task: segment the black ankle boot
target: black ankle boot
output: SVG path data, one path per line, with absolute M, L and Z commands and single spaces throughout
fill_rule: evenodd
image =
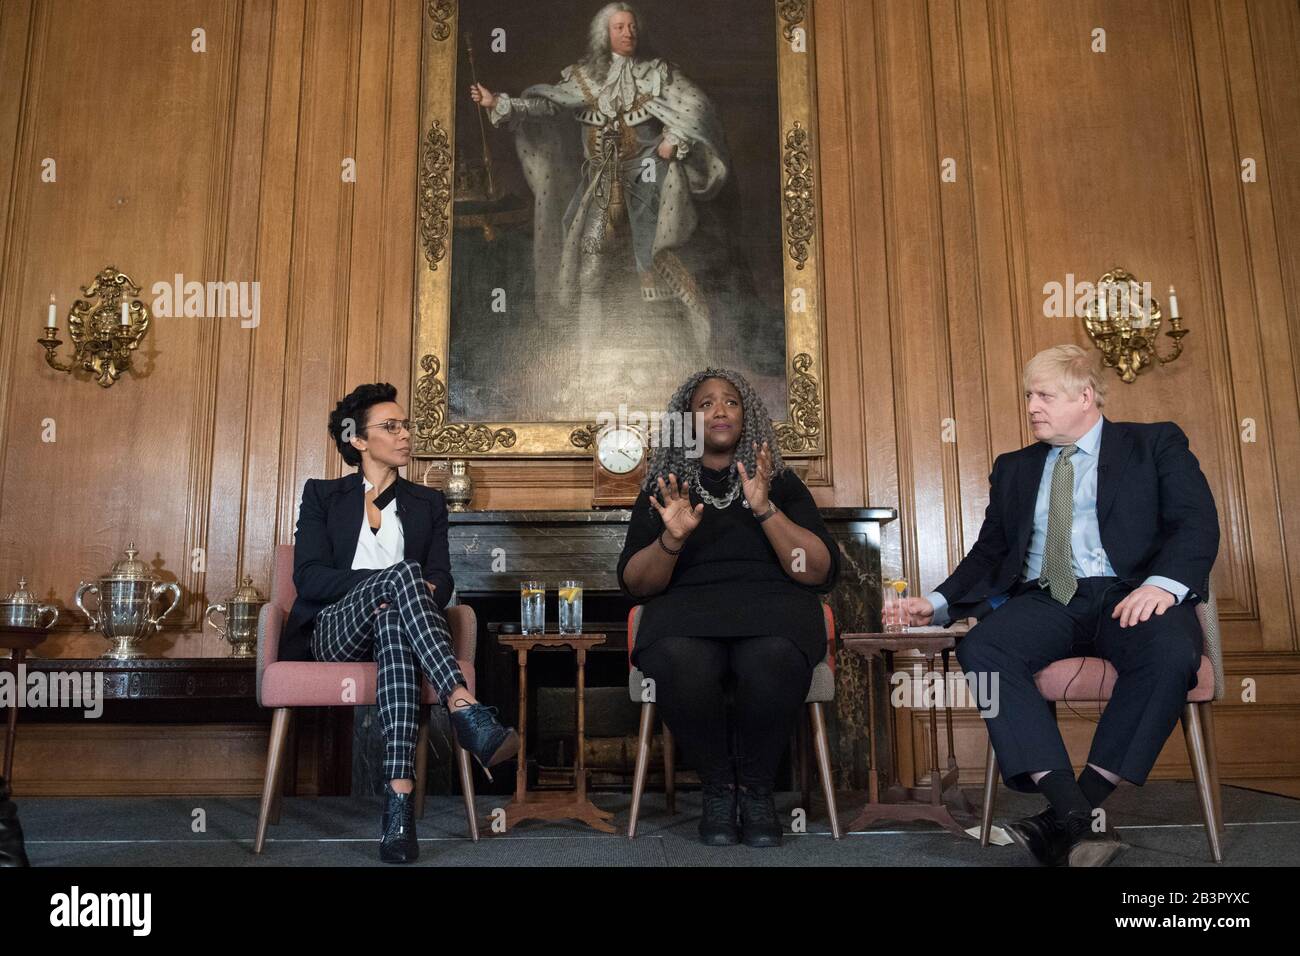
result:
M 735 845 L 740 842 L 740 835 L 736 820 L 737 812 L 736 790 L 733 786 L 719 785 L 709 786 L 705 785 L 702 796 L 703 814 L 699 824 L 699 835 L 702 843 L 709 846 Z
M 489 768 L 516 755 L 519 748 L 519 737 L 514 728 L 506 728 L 497 719 L 496 708 L 476 703 L 466 706 L 449 708 L 450 721 L 457 743 L 474 757 L 490 781 L 492 776 Z
M 393 790 L 390 783 L 385 783 L 386 804 L 381 825 L 380 857 L 383 862 L 396 863 L 412 862 L 419 858 L 419 849 L 414 817 L 414 793 L 399 793 Z
M 742 839 L 745 845 L 753 847 L 769 847 L 781 845 L 783 829 L 775 808 L 772 790 L 768 788 L 742 786 L 739 791 L 739 811 Z
M 0 777 L 0 867 L 28 867 L 30 864 L 24 850 L 23 835 L 18 819 L 15 805 L 10 799 L 10 789 L 4 777 Z

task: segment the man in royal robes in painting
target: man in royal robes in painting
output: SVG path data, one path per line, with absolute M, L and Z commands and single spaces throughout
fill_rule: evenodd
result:
M 667 60 L 638 55 L 640 27 L 635 9 L 624 2 L 604 6 L 592 20 L 588 56 L 561 71 L 560 83 L 533 85 L 517 96 L 495 94 L 480 84 L 471 86 L 472 100 L 487 109 L 492 124 L 514 131 L 521 166 L 534 197 L 534 259 L 537 312 L 547 330 L 576 336 L 575 346 L 613 343 L 626 354 L 605 359 L 609 368 L 582 363 L 582 380 L 632 385 L 627 375 L 680 376 L 681 370 L 738 359 L 742 314 L 754 295 L 734 243 L 711 204 L 728 183 L 732 168 L 718 111 L 707 95 Z

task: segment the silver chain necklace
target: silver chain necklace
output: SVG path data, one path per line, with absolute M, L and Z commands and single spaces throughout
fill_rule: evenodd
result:
M 733 475 L 730 490 L 724 498 L 717 498 L 704 489 L 699 471 L 697 472 L 694 483 L 696 490 L 704 501 L 715 508 L 724 509 L 734 502 L 741 489 L 741 485 L 738 475 Z M 744 507 L 749 507 L 747 500 Z

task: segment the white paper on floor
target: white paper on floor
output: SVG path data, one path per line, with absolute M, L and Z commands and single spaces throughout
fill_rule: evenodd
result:
M 1004 829 L 998 825 L 993 825 L 990 830 L 990 844 L 999 846 L 1011 844 L 1013 841 Z M 976 840 L 980 839 L 980 827 L 976 826 L 964 831 Z

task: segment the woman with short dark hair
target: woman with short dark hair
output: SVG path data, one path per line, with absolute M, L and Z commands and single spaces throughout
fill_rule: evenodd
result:
M 669 416 L 697 416 L 703 443 L 690 450 L 679 443 L 658 447 L 634 508 L 617 573 L 626 592 L 644 603 L 632 660 L 654 683 L 654 698 L 664 720 L 699 773 L 704 789 L 700 837 L 708 845 L 779 846 L 783 834 L 772 796 L 777 767 L 808 692 L 813 670 L 826 654 L 824 618 L 817 591 L 830 591 L 838 574 L 837 546 L 826 530 L 810 492 L 782 460 L 767 409 L 743 376 L 727 369 L 709 368 L 693 375 L 675 392 L 668 409 Z M 724 691 L 732 686 L 735 751 L 729 753 Z
M 486 769 L 515 755 L 520 744 L 514 729 L 501 727 L 494 710 L 479 703 L 469 692 L 452 652 L 444 610 L 453 592 L 447 533 L 447 511 L 442 493 L 400 478 L 397 469 L 410 463 L 410 424 L 391 384 L 361 384 L 339 402 L 329 418 L 329 431 L 346 463 L 359 467 L 356 473 L 334 480 L 307 479 L 303 491 L 295 542 L 294 582 L 298 593 L 281 642 L 281 659 L 338 662 L 374 660 L 378 665 L 376 699 L 385 741 L 385 796 L 380 855 L 385 862 L 409 862 L 419 857 L 413 810 L 413 756 L 417 736 L 421 675 L 433 686 L 447 710 L 457 740 Z

